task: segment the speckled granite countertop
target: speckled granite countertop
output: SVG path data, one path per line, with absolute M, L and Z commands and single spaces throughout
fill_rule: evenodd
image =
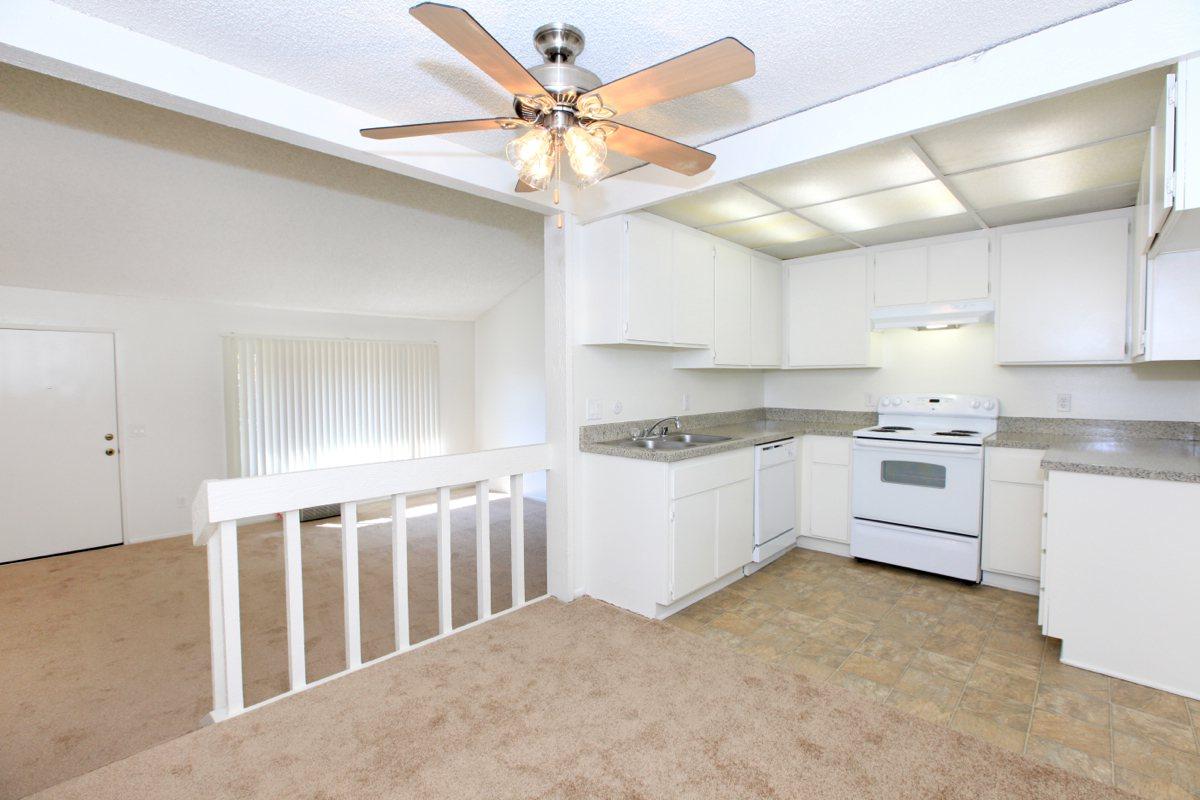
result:
M 1084 420 L 1020 417 L 1001 417 L 999 431 L 985 440 L 985 446 L 1044 450 L 1043 469 L 1171 481 L 1200 482 L 1200 425 L 1188 422 Z M 585 426 L 580 429 L 580 448 L 582 452 L 660 462 L 675 462 L 770 442 L 782 438 L 809 435 L 850 436 L 854 430 L 876 424 L 877 416 L 873 413 L 802 409 L 761 408 L 681 417 L 684 432 L 731 436 L 729 441 L 697 446 L 683 450 L 659 451 L 634 447 L 630 433 L 655 421 L 641 420 Z
M 1015 435 L 1000 433 L 986 441 L 988 446 L 1011 447 L 1045 450 L 1041 465 L 1043 469 L 1146 479 L 1200 483 L 1200 441 L 1161 439 L 1089 439 L 1076 437 L 1033 436 L 1026 433 Z
M 580 448 L 582 452 L 660 462 L 676 462 L 770 442 L 783 438 L 807 435 L 850 436 L 853 431 L 875 423 L 875 414 L 772 409 L 753 409 L 747 411 L 687 416 L 682 417 L 683 431 L 734 437 L 729 441 L 696 446 L 683 450 L 661 451 L 638 448 L 631 443 L 630 432 L 646 426 L 655 420 L 645 420 L 590 426 L 581 429 Z

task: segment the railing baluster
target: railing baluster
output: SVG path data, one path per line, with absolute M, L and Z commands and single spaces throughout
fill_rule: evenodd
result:
M 523 474 L 515 474 L 510 477 L 510 518 L 511 554 L 512 607 L 515 608 L 525 603 L 524 550 Z
M 213 704 L 213 711 L 207 720 L 214 721 L 227 712 L 228 699 L 226 689 L 225 658 L 225 635 L 222 597 L 223 593 L 222 582 L 221 539 L 218 532 L 210 536 L 206 542 L 209 600 L 211 669 Z
M 244 706 L 242 678 L 239 583 L 236 521 L 222 521 L 210 542 L 216 540 L 219 582 L 221 647 L 223 671 L 222 679 L 225 711 L 228 716 L 240 713 Z M 222 706 L 218 704 L 215 708 L 218 712 Z
M 407 522 L 406 518 L 407 496 L 403 494 L 392 495 L 391 513 L 392 519 L 392 575 L 393 581 L 395 642 L 397 650 L 406 649 L 410 644 L 409 621 L 407 549 Z
M 288 656 L 289 685 L 292 690 L 298 690 L 306 686 L 305 644 L 300 522 L 298 509 L 284 512 L 284 548 L 285 598 Z
M 353 502 L 341 503 L 344 625 L 346 659 L 347 669 L 355 669 L 361 665 L 360 602 L 359 587 L 358 539 L 357 522 L 357 504 Z
M 488 480 L 476 482 L 476 551 L 477 573 L 477 619 L 483 619 L 491 615 L 491 575 L 490 552 L 490 516 Z
M 444 634 L 452 630 L 451 558 L 450 487 L 439 487 L 437 493 L 438 504 L 437 535 L 437 569 L 438 593 L 439 633 Z

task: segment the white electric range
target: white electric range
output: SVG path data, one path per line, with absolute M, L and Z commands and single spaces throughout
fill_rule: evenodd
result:
M 853 432 L 851 555 L 857 557 L 977 582 L 980 578 L 980 545 L 983 501 L 983 439 L 996 431 L 999 403 L 994 397 L 946 394 L 884 396 L 878 403 L 879 424 Z

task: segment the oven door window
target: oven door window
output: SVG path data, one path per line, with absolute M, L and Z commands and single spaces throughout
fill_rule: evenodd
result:
M 894 460 L 883 460 L 881 464 L 881 482 L 888 483 L 942 489 L 946 487 L 947 470 L 945 466 L 922 462 Z

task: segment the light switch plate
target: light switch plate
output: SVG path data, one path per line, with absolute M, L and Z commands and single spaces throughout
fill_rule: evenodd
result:
M 602 416 L 602 401 L 598 399 L 592 399 L 588 398 L 586 405 L 586 419 L 590 421 L 600 420 Z
M 1057 411 L 1062 412 L 1070 412 L 1072 408 L 1072 395 L 1068 393 L 1057 394 Z
M 681 401 L 681 411 L 686 411 L 690 410 L 690 394 L 686 392 L 682 394 Z

